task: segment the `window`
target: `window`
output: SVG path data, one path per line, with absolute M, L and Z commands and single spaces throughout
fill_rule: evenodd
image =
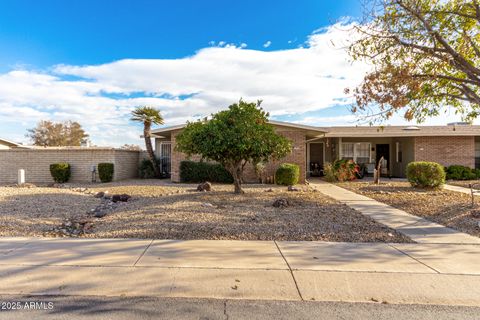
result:
M 480 141 L 475 141 L 475 168 L 480 168 Z
M 361 164 L 369 163 L 370 161 L 370 144 L 368 143 L 356 143 L 355 146 L 355 158 L 357 163 L 363 163 Z
M 371 154 L 371 143 L 342 143 L 341 148 L 341 158 L 353 160 L 358 163 L 363 164 L 370 162 Z
M 347 159 L 353 160 L 354 158 L 354 144 L 352 143 L 342 143 L 341 148 L 341 154 L 342 158 Z

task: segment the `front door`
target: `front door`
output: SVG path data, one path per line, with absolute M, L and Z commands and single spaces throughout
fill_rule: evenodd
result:
M 376 163 L 375 165 L 377 166 L 379 161 L 383 156 L 384 160 L 384 161 L 382 165 L 382 169 L 381 173 L 383 174 L 387 174 L 388 173 L 388 169 L 390 165 L 390 161 L 389 157 L 390 153 L 390 145 L 388 144 L 376 144 Z
M 309 146 L 309 164 L 308 162 L 310 176 L 320 176 L 321 173 L 323 169 L 324 150 L 324 146 L 323 143 L 310 143 Z

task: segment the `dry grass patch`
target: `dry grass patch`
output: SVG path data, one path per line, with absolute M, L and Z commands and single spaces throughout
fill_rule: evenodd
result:
M 288 192 L 285 187 L 254 185 L 245 185 L 245 195 L 234 195 L 232 185 L 213 185 L 214 192 L 195 192 L 196 185 L 172 184 L 157 180 L 135 180 L 87 186 L 92 194 L 87 194 L 61 189 L 45 188 L 23 189 L 17 188 L 0 188 L 0 194 L 7 190 L 13 194 L 0 198 L 0 216 L 3 222 L 15 215 L 12 203 L 17 196 L 31 203 L 16 210 L 21 221 L 29 221 L 30 227 L 17 228 L 15 223 L 10 224 L 10 228 L 1 228 L 1 235 L 27 235 L 40 234 L 62 219 L 71 216 L 93 220 L 93 226 L 84 237 L 113 238 L 203 239 L 274 240 L 315 240 L 361 242 L 410 242 L 410 239 L 346 206 L 335 201 L 316 191 L 303 187 L 301 192 Z M 126 193 L 133 197 L 130 201 L 119 206 L 111 213 L 100 219 L 89 217 L 86 212 L 97 205 L 100 200 L 93 197 L 93 193 L 107 190 L 109 194 Z M 271 205 L 277 198 L 285 198 L 290 203 L 288 207 L 276 208 Z M 50 193 L 55 195 L 56 201 L 42 201 Z M 19 195 L 28 192 L 33 193 L 29 195 Z
M 480 236 L 480 229 L 477 225 L 480 218 L 480 206 L 471 207 L 471 199 L 470 195 L 447 190 L 440 190 L 436 191 L 432 190 L 417 189 L 410 186 L 409 182 L 389 181 L 376 185 L 370 182 L 339 183 L 338 185 L 342 187 L 387 204 L 410 213 L 466 233 L 476 236 Z

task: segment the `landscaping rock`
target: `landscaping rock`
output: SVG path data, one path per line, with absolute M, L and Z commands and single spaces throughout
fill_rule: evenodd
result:
M 106 192 L 100 191 L 101 192 L 97 192 L 94 196 L 96 198 L 103 198 L 105 196 Z
M 214 205 L 210 203 L 202 203 L 202 206 L 205 207 L 214 207 Z
M 205 182 L 200 184 L 197 186 L 197 191 L 205 192 L 206 191 L 210 191 L 212 190 L 211 183 L 209 182 Z
M 94 217 L 98 218 L 102 218 L 107 215 L 107 212 L 103 210 L 98 210 L 100 211 L 96 211 L 94 215 Z
M 92 223 L 87 220 L 66 220 L 59 226 L 53 227 L 47 234 L 47 235 L 59 237 L 76 237 L 80 236 L 84 234 L 93 227 Z
M 288 200 L 284 198 L 278 198 L 280 199 L 276 199 L 272 205 L 277 208 L 284 207 L 288 207 L 290 204 Z
M 289 185 L 287 190 L 289 191 L 296 192 L 301 190 L 297 188 L 291 185 Z
M 271 188 L 267 189 L 266 188 L 265 192 L 271 192 L 275 191 Z
M 30 183 L 24 183 L 20 184 L 15 184 L 14 187 L 21 188 L 33 188 L 38 187 L 34 184 Z
M 130 195 L 126 194 L 114 194 L 111 199 L 114 203 L 119 202 L 128 202 L 128 201 L 131 197 Z

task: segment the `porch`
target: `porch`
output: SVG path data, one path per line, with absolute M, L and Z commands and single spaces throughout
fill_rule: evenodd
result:
M 337 159 L 350 159 L 365 167 L 368 173 L 372 174 L 376 164 L 377 164 L 383 156 L 382 169 L 382 175 L 393 177 L 405 177 L 406 166 L 410 162 L 414 161 L 414 137 L 325 137 L 307 141 L 307 173 L 308 177 L 312 177 L 319 176 L 325 163 L 334 161 Z

